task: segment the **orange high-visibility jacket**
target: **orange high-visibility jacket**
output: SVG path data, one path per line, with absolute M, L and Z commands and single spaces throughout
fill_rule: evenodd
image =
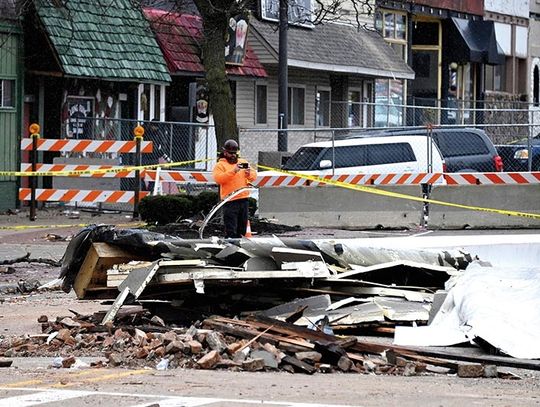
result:
M 231 193 L 241 188 L 248 186 L 248 182 L 256 179 L 257 175 L 256 170 L 251 167 L 249 177 L 246 175 L 247 171 L 242 169 L 236 173 L 234 171 L 238 164 L 229 164 L 225 158 L 220 158 L 213 170 L 213 175 L 214 179 L 220 186 L 220 197 L 222 199 Z M 231 200 L 241 199 L 249 197 L 249 191 L 244 191 Z M 243 159 L 238 159 L 238 163 L 246 163 L 247 161 Z

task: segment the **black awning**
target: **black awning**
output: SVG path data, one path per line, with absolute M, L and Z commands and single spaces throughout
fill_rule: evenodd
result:
M 453 62 L 474 62 L 495 65 L 499 65 L 505 63 L 505 57 L 496 40 L 495 29 L 493 21 L 473 21 L 452 17 L 452 27 L 450 34 L 448 51 Z

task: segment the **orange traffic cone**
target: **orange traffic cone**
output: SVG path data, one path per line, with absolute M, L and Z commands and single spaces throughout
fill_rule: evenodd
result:
M 248 218 L 246 229 L 245 237 L 249 238 L 252 237 L 251 227 L 250 226 L 250 222 Z

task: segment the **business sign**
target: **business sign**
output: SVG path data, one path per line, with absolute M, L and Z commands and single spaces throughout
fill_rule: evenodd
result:
M 67 96 L 67 113 L 68 117 L 67 124 L 67 138 L 91 138 L 92 136 L 90 126 L 90 119 L 94 114 L 94 97 Z
M 313 27 L 312 19 L 313 17 L 314 4 L 313 0 L 286 0 L 288 3 L 288 20 L 290 24 L 297 25 L 309 28 Z M 279 21 L 279 6 L 280 0 L 260 0 L 261 14 L 262 19 L 270 21 Z
M 244 59 L 246 54 L 249 14 L 241 14 L 230 18 L 228 24 L 225 52 L 225 63 L 231 65 L 243 65 Z

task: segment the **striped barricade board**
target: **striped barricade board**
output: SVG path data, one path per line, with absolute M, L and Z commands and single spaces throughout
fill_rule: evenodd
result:
M 61 139 L 37 139 L 37 151 L 73 152 L 98 153 L 136 153 L 136 142 L 133 140 L 124 141 L 106 140 L 83 140 Z M 154 150 L 152 141 L 141 141 L 141 153 L 150 153 Z M 21 151 L 32 151 L 32 138 L 23 138 L 21 141 Z
M 343 183 L 353 185 L 395 186 L 400 185 L 421 185 L 425 184 L 438 185 L 513 185 L 540 184 L 540 172 L 520 172 L 508 173 L 494 172 L 492 173 L 410 173 L 388 174 L 355 174 L 327 175 L 322 178 L 332 183 Z M 252 184 L 257 187 L 284 187 L 307 186 L 322 186 L 327 184 L 323 181 L 313 180 L 294 175 L 273 173 L 272 175 L 265 175 L 263 171 Z M 210 172 L 164 170 L 159 172 L 160 182 L 189 183 L 197 183 L 216 184 Z M 155 181 L 157 172 L 153 170 L 144 171 L 146 181 Z
M 445 173 L 444 175 L 447 185 L 517 185 L 540 184 L 540 172 L 510 172 L 506 173 L 502 172 L 493 172 L 489 173 Z
M 415 185 L 444 183 L 443 173 L 401 173 L 399 174 L 354 174 L 328 175 L 321 177 L 333 183 L 343 183 L 353 185 Z M 306 186 L 319 186 L 326 185 L 325 181 L 312 180 L 293 175 L 281 174 L 265 175 L 261 173 L 253 184 L 258 187 L 283 187 Z
M 37 201 L 62 202 L 81 202 L 104 203 L 134 203 L 134 191 L 113 191 L 91 190 L 63 189 L 36 189 L 35 195 Z M 31 198 L 31 188 L 19 188 L 19 200 L 24 201 L 29 201 Z M 142 191 L 138 194 L 141 199 L 150 193 L 147 191 Z
M 51 172 L 66 172 L 66 174 L 55 174 L 55 176 L 68 176 L 87 177 L 110 178 L 131 178 L 135 177 L 135 171 L 122 170 L 123 166 L 101 165 L 62 164 L 36 164 L 36 171 L 44 173 Z M 32 172 L 32 163 L 21 163 L 20 170 L 22 172 Z M 83 174 L 69 174 L 72 172 L 78 172 L 83 171 L 87 172 L 105 170 L 113 170 L 115 171 Z
M 324 178 L 333 182 L 341 182 L 356 185 L 414 185 L 444 183 L 443 173 L 408 173 L 406 174 L 358 174 L 325 176 Z M 257 178 L 252 184 L 257 187 L 283 187 L 306 186 L 319 186 L 326 184 L 321 181 L 315 181 L 303 178 L 298 176 L 285 174 L 279 174 L 265 175 L 264 172 L 259 174 Z M 215 184 L 211 172 L 183 171 L 164 170 L 159 172 L 160 182 L 188 183 L 200 183 Z M 145 181 L 156 181 L 157 171 L 149 170 L 145 172 Z
M 171 182 L 179 184 L 188 183 L 193 183 L 216 184 L 213 178 L 211 172 L 203 171 L 193 171 L 163 170 L 159 170 L 159 182 Z M 154 170 L 145 170 L 144 173 L 144 181 L 156 181 L 158 171 Z

